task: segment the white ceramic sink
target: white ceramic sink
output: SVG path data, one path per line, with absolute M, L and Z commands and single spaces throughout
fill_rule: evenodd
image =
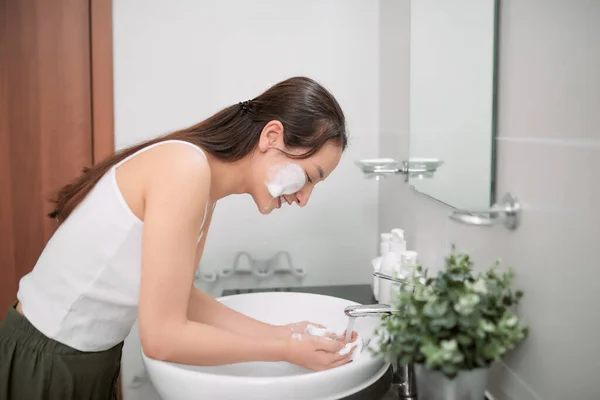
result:
M 340 399 L 358 392 L 376 382 L 385 373 L 389 366 L 379 357 L 374 357 L 368 349 L 364 349 L 359 359 L 342 366 L 325 371 L 315 372 L 283 362 L 273 363 L 263 362 L 243 363 L 214 367 L 191 366 L 158 361 L 147 357 L 142 353 L 142 357 L 152 383 L 163 400 L 265 400 L 287 399 L 300 400 L 329 400 Z M 335 329 L 345 329 L 348 321 L 343 308 L 357 303 L 338 298 L 314 294 L 281 292 L 243 294 L 223 297 L 217 300 L 236 310 L 264 322 L 280 325 L 307 320 Z M 365 339 L 371 339 L 369 347 L 375 345 L 374 331 L 379 322 L 379 318 L 373 317 L 357 318 L 354 329 Z

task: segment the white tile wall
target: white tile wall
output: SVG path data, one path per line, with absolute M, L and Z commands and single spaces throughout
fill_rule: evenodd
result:
M 600 2 L 593 0 L 505 0 L 500 2 L 499 89 L 497 156 L 497 191 L 499 195 L 508 191 L 518 196 L 524 206 L 522 226 L 512 233 L 502 227 L 478 228 L 456 224 L 447 218 L 451 208 L 410 190 L 400 179 L 382 181 L 380 185 L 380 232 L 398 226 L 407 229 L 409 245 L 420 253 L 422 261 L 429 266 L 440 266 L 452 243 L 473 253 L 477 265 L 484 269 L 498 257 L 516 270 L 518 286 L 526 292 L 520 311 L 530 325 L 531 331 L 528 341 L 494 368 L 491 391 L 498 400 L 600 399 L 600 385 L 596 382 L 600 372 L 600 292 L 597 288 L 600 280 L 600 215 L 597 208 L 600 203 L 600 26 Z M 402 52 L 409 41 L 409 1 L 382 1 L 381 12 L 382 61 L 381 74 L 382 133 L 380 141 L 380 154 L 402 159 L 408 156 L 408 114 L 406 89 L 408 85 L 408 53 Z M 392 37 L 401 44 L 389 45 L 385 37 Z

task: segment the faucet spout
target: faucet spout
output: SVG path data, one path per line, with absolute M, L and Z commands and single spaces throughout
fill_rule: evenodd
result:
M 391 276 L 378 272 L 374 272 L 373 275 L 374 276 L 378 278 L 390 281 L 397 283 L 407 283 L 406 280 L 398 278 L 395 278 Z
M 371 305 L 355 305 L 346 307 L 344 311 L 347 316 L 352 317 L 359 317 L 376 316 L 384 314 L 392 314 L 395 310 L 391 305 L 383 304 L 373 304 Z

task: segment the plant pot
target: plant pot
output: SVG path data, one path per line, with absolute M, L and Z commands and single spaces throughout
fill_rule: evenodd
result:
M 440 372 L 428 370 L 424 365 L 415 365 L 415 372 L 417 384 L 417 392 L 419 400 L 483 400 L 485 397 L 485 392 L 487 388 L 489 372 L 489 368 L 484 368 L 467 371 L 462 371 L 452 380 L 448 378 Z

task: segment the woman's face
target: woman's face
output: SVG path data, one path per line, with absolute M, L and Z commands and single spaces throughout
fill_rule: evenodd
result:
M 342 151 L 341 147 L 331 142 L 324 145 L 317 153 L 306 159 L 291 159 L 279 150 L 292 154 L 303 154 L 308 149 L 286 149 L 283 140 L 283 127 L 279 121 L 272 121 L 267 124 L 263 130 L 252 165 L 254 179 L 250 192 L 261 214 L 268 214 L 286 204 L 296 204 L 302 207 L 306 205 L 316 184 L 326 179 L 337 166 L 340 160 Z

